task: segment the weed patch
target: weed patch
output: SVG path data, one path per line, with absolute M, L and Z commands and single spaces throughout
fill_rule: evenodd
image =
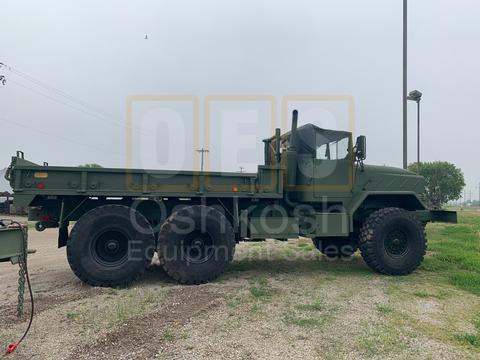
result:
M 257 300 L 263 300 L 261 301 L 269 300 L 272 296 L 272 290 L 268 282 L 265 278 L 260 278 L 256 280 L 250 288 L 250 294 Z
M 429 248 L 430 254 L 425 260 L 421 268 L 427 271 L 436 273 L 458 288 L 465 290 L 480 296 L 480 218 L 479 214 L 471 212 L 459 212 L 459 224 L 431 224 L 427 227 L 429 240 Z
M 377 307 L 377 311 L 382 314 L 389 314 L 394 312 L 394 308 L 388 305 L 384 304 L 378 304 Z

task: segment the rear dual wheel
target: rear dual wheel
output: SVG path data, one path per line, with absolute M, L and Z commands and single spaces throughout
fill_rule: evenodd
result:
M 75 225 L 67 242 L 67 256 L 71 269 L 81 280 L 93 286 L 124 286 L 141 277 L 150 264 L 155 247 L 153 231 L 147 219 L 137 211 L 126 206 L 114 205 L 106 205 L 94 209 L 83 215 Z M 178 282 L 186 284 L 199 284 L 213 280 L 223 273 L 233 258 L 235 247 L 234 233 L 231 224 L 222 213 L 212 207 L 202 206 L 190 206 L 173 213 L 163 224 L 159 235 L 157 249 L 160 261 L 165 271 Z
M 168 275 L 177 281 L 184 284 L 198 284 L 210 281 L 221 275 L 233 259 L 235 248 L 234 232 L 230 223 L 222 213 L 214 208 L 200 205 L 194 205 L 182 209 L 172 214 L 163 224 L 158 239 L 157 250 L 160 262 Z

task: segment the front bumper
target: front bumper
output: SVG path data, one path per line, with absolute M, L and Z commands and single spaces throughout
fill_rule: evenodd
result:
M 425 222 L 434 222 L 453 223 L 458 223 L 457 216 L 457 211 L 437 210 L 416 210 L 415 213 L 420 221 Z

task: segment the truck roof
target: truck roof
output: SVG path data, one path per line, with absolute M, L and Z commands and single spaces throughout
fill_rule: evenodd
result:
M 297 149 L 298 153 L 310 153 L 316 149 L 318 143 L 327 143 L 340 140 L 351 135 L 351 132 L 325 129 L 310 123 L 297 128 Z M 281 135 L 281 144 L 288 143 L 291 131 L 289 131 Z M 275 135 L 265 140 L 266 141 L 275 141 Z

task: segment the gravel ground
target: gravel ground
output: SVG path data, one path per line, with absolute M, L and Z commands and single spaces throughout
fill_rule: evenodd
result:
M 479 348 L 456 342 L 456 334 L 475 331 L 472 322 L 474 314 L 480 314 L 480 298 L 439 282 L 421 270 L 407 277 L 394 278 L 373 274 L 356 255 L 352 261 L 331 262 L 320 256 L 307 239 L 285 243 L 271 240 L 264 243 L 240 244 L 230 270 L 216 282 L 199 286 L 181 286 L 168 279 L 160 268 L 154 265 L 143 279 L 127 289 L 93 288 L 82 284 L 69 269 L 64 249 L 56 249 L 56 230 L 47 230 L 41 233 L 30 229 L 30 247 L 38 251 L 28 259 L 37 310 L 31 332 L 11 359 L 258 359 L 480 359 Z M 26 320 L 17 320 L 15 314 L 18 267 L 0 263 L 0 340 L 5 346 L 19 337 L 26 325 Z

